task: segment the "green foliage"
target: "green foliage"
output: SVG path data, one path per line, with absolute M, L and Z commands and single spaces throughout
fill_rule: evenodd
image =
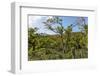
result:
M 81 26 L 82 28 L 82 29 L 80 28 L 81 31 L 79 32 L 73 32 L 72 30 L 73 26 L 72 24 L 65 29 L 62 25 L 62 20 L 58 17 L 54 17 L 50 19 L 49 19 L 45 22 L 43 22 L 44 24 L 47 28 L 48 29 L 58 34 L 54 35 L 49 35 L 39 34 L 35 32 L 39 29 L 36 28 L 32 29 L 34 28 L 29 28 L 28 31 L 28 60 L 46 60 L 50 59 L 48 60 L 57 59 L 73 59 L 84 58 L 88 58 L 88 25 L 85 25 L 87 24 Z M 52 24 L 59 24 L 59 26 L 58 26 L 54 28 L 53 29 Z

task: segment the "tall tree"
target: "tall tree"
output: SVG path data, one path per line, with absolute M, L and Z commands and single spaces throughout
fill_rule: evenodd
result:
M 61 47 L 63 48 L 60 48 L 64 51 L 62 52 L 65 53 L 64 45 L 64 41 L 63 34 L 65 29 L 64 28 L 62 24 L 62 19 L 61 19 L 57 16 L 53 16 L 53 17 L 48 19 L 44 22 L 43 22 L 48 29 L 54 32 L 60 36 L 61 42 Z M 56 26 L 56 27 L 55 28 L 55 26 Z

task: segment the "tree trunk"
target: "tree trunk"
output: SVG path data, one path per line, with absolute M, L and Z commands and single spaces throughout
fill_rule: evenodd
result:
M 63 53 L 65 53 L 64 43 L 63 36 L 64 35 L 59 36 L 61 37 L 61 44 Z

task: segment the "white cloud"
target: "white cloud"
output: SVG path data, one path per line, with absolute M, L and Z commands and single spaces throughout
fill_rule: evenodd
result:
M 42 33 L 51 34 L 55 34 L 55 33 L 47 29 L 46 28 L 43 23 L 43 22 L 49 18 L 52 18 L 52 16 L 29 16 L 29 27 L 35 28 L 36 26 L 38 29 L 37 33 Z

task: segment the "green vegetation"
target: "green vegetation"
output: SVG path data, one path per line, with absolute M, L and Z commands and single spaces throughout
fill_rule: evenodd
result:
M 40 34 L 36 32 L 39 29 L 37 28 L 29 28 L 28 31 L 28 59 L 29 61 L 36 60 L 45 60 L 62 59 L 75 59 L 84 58 L 88 58 L 88 25 L 85 23 L 84 18 L 80 18 L 82 22 L 78 22 L 77 20 L 76 25 L 72 24 L 70 25 L 66 28 L 65 29 L 62 25 L 62 20 L 58 17 L 57 16 L 52 18 L 47 19 L 44 23 L 44 27 L 45 25 L 49 31 L 50 30 L 56 33 L 55 35 L 50 35 L 42 33 Z M 80 29 L 80 31 L 78 32 L 73 32 L 72 30 L 74 26 L 78 26 Z M 54 28 L 51 26 L 54 24 L 58 24 L 60 25 Z

